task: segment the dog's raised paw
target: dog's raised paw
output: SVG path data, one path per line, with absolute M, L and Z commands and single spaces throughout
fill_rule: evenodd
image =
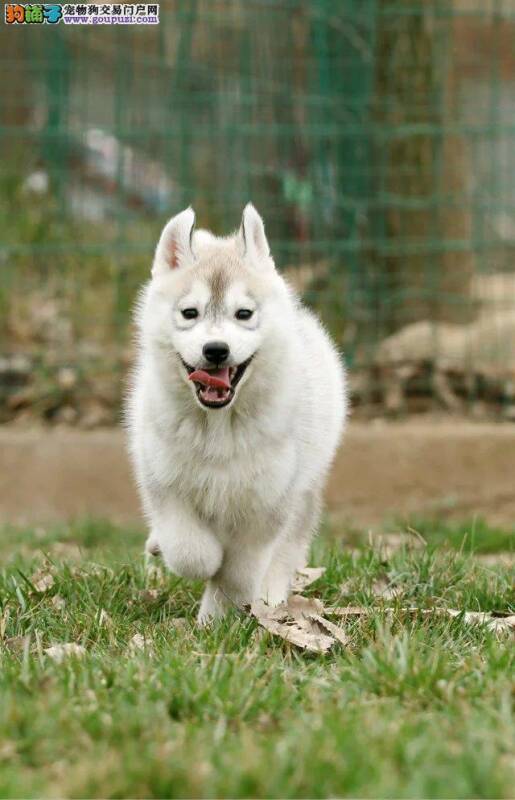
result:
M 214 536 L 197 536 L 179 544 L 163 544 L 161 548 L 165 563 L 172 572 L 180 577 L 191 579 L 207 580 L 213 577 L 218 571 L 222 563 L 223 551 L 221 545 Z

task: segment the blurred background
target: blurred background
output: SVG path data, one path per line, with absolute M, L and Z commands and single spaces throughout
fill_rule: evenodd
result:
M 350 368 L 354 413 L 365 418 L 443 412 L 490 419 L 515 419 L 515 0 L 213 0 L 175 0 L 161 4 L 160 26 L 130 27 L 1 26 L 3 76 L 0 93 L 0 422 L 40 420 L 92 428 L 118 421 L 124 376 L 132 358 L 130 311 L 139 285 L 147 277 L 157 236 L 167 218 L 192 203 L 199 225 L 224 235 L 238 226 L 243 206 L 250 198 L 264 216 L 278 266 L 313 308 L 318 310 L 341 347 Z

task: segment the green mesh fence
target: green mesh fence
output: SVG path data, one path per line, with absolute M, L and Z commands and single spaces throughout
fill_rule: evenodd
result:
M 513 415 L 515 365 L 515 0 L 177 0 L 161 4 L 159 27 L 1 26 L 0 51 L 4 77 L 0 91 L 0 385 L 0 419 L 11 419 L 35 403 L 49 419 L 65 405 L 70 421 L 78 412 L 74 386 L 80 385 L 89 403 L 99 396 L 111 407 L 117 406 L 118 379 L 130 360 L 129 312 L 138 285 L 147 276 L 155 240 L 166 218 L 192 203 L 200 225 L 224 234 L 238 225 L 243 205 L 251 199 L 264 216 L 277 263 L 310 304 L 318 309 L 351 364 L 355 405 L 399 412 L 435 404 L 453 409 L 490 404 L 493 414 Z M 31 377 L 16 377 L 16 365 L 29 371 Z

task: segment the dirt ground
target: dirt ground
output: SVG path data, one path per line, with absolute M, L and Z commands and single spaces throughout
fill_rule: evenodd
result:
M 334 465 L 327 493 L 327 504 L 331 514 L 350 524 L 375 528 L 386 520 L 414 521 L 418 517 L 437 516 L 460 518 L 482 516 L 492 524 L 513 527 L 515 522 L 515 425 L 426 420 L 398 422 L 352 423 Z M 43 524 L 87 515 L 124 522 L 140 520 L 138 501 L 124 447 L 124 435 L 119 429 L 105 429 L 87 432 L 64 428 L 49 430 L 2 427 L 0 431 L 0 522 Z

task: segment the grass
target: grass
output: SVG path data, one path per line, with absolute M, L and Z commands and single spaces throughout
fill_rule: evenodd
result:
M 143 534 L 95 521 L 52 530 L 8 528 L 0 532 L 0 560 L 4 565 L 0 580 L 0 797 L 289 797 L 510 798 L 513 793 L 512 651 L 509 641 L 484 628 L 439 616 L 404 619 L 400 605 L 449 606 L 471 610 L 505 611 L 513 607 L 513 576 L 505 560 L 485 565 L 476 555 L 469 535 L 467 547 L 449 530 L 450 549 L 443 549 L 438 526 L 425 524 L 428 547 L 412 551 L 402 548 L 387 558 L 367 546 L 346 551 L 339 542 L 317 541 L 313 561 L 328 566 L 324 577 L 305 591 L 329 602 L 375 606 L 370 616 L 347 624 L 352 646 L 323 655 L 306 655 L 257 628 L 255 621 L 236 613 L 210 629 L 200 630 L 192 624 L 201 587 L 166 575 L 158 568 L 146 573 L 140 556 Z M 80 643 L 87 653 L 55 664 L 44 649 L 64 641 Z M 379 602 L 371 590 L 376 579 L 386 576 L 404 590 L 401 600 Z M 53 585 L 43 592 L 34 590 L 36 569 L 53 576 Z M 492 537 L 503 548 L 513 540 L 496 533 Z M 385 602 L 398 608 L 393 616 L 384 613 Z M 132 638 L 139 633 L 146 645 L 138 649 Z

